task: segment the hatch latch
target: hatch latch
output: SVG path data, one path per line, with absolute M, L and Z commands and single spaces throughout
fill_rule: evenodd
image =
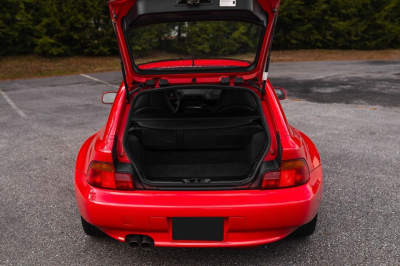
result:
M 200 0 L 188 0 L 186 1 L 188 5 L 199 5 L 200 4 Z
M 194 178 L 193 178 L 191 179 L 183 179 L 183 182 L 189 184 L 207 183 L 210 183 L 211 181 L 211 179 Z

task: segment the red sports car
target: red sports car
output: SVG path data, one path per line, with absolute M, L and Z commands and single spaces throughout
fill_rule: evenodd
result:
M 279 240 L 289 235 L 308 236 L 314 232 L 322 194 L 323 181 L 320 157 L 312 141 L 303 133 L 288 124 L 279 101 L 287 97 L 283 89 L 273 87 L 268 79 L 269 60 L 274 30 L 277 21 L 280 0 L 115 0 L 108 3 L 120 50 L 123 81 L 118 91 L 103 94 L 103 103 L 113 103 L 108 121 L 104 127 L 84 143 L 77 158 L 75 177 L 76 198 L 85 233 L 94 236 L 108 235 L 133 247 L 149 248 L 154 246 L 175 247 L 235 247 L 256 246 Z

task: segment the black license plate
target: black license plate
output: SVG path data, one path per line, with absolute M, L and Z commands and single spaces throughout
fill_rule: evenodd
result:
M 176 217 L 172 219 L 172 236 L 173 240 L 188 240 L 211 241 L 222 241 L 224 237 L 224 217 Z

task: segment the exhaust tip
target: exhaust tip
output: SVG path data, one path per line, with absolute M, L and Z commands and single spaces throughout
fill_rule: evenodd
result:
M 142 243 L 141 242 L 141 247 L 146 250 L 152 249 L 154 246 L 154 242 L 152 238 L 148 236 L 143 236 Z
M 139 248 L 141 246 L 142 242 L 142 237 L 138 235 L 133 235 L 129 237 L 128 241 L 127 241 L 130 247 L 135 248 Z

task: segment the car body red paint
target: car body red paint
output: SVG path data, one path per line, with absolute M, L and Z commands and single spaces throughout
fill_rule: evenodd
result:
M 132 90 L 136 87 L 128 88 L 121 84 L 106 125 L 83 144 L 77 158 L 75 174 L 75 189 L 78 208 L 84 219 L 118 241 L 126 241 L 126 236 L 134 234 L 150 236 L 154 241 L 155 246 L 176 247 L 240 247 L 262 245 L 284 238 L 301 226 L 308 223 L 316 216 L 321 202 L 323 183 L 321 162 L 317 149 L 311 140 L 303 133 L 289 125 L 279 101 L 269 80 L 266 80 L 266 95 L 260 102 L 271 139 L 270 149 L 263 160 L 270 161 L 276 158 L 278 149 L 282 148 L 282 161 L 302 158 L 306 161 L 310 174 L 310 179 L 303 185 L 295 187 L 266 190 L 255 187 L 247 190 L 193 191 L 172 191 L 144 190 L 125 191 L 96 188 L 87 183 L 87 175 L 90 164 L 94 161 L 113 163 L 113 148 L 119 162 L 130 163 L 122 143 L 132 101 L 126 101 L 126 90 Z M 219 84 L 222 77 L 230 76 L 230 73 L 205 73 L 140 75 L 133 70 L 121 26 L 121 20 L 135 1 L 116 0 L 109 3 L 113 20 L 116 24 L 116 29 L 126 73 L 127 84 L 135 84 L 151 79 L 156 79 L 155 89 L 159 88 L 159 78 L 167 79 L 170 85 L 192 84 L 195 77 L 197 84 Z M 172 239 L 172 217 L 224 217 L 224 241 L 176 241 Z M 269 21 L 257 66 L 251 71 L 234 74 L 246 80 L 257 78 L 261 83 L 271 38 L 273 17 L 279 8 L 280 0 L 259 0 L 258 2 L 269 15 Z M 168 62 L 152 63 L 146 66 L 188 64 L 187 59 L 179 62 Z M 204 65 L 224 65 L 226 60 L 203 60 Z M 261 99 L 261 93 L 249 85 L 243 84 L 241 87 L 254 91 Z M 234 63 L 241 66 L 244 62 L 238 60 Z M 277 135 L 280 140 L 280 148 L 278 144 Z M 234 85 L 231 78 L 230 85 Z

